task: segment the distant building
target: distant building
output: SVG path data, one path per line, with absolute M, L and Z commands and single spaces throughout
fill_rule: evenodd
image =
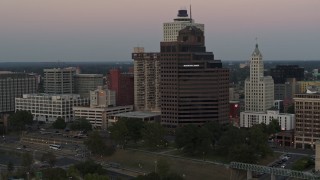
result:
M 99 86 L 96 90 L 92 91 L 90 91 L 90 107 L 107 107 L 116 106 L 116 94 L 115 92 L 108 89 L 104 89 L 103 87 Z
M 77 118 L 84 118 L 88 120 L 92 125 L 94 128 L 103 129 L 108 129 L 110 122 L 109 124 L 108 120 L 111 115 L 127 112 L 133 111 L 133 106 L 131 105 L 127 106 L 123 106 L 109 107 L 73 107 L 74 117 Z
M 75 74 L 74 77 L 74 85 L 75 90 L 74 93 L 79 95 L 84 98 L 89 98 L 90 96 L 90 91 L 97 89 L 98 86 L 103 86 L 103 75 L 101 74 Z
M 181 30 L 188 26 L 194 26 L 198 28 L 204 32 L 204 24 L 195 23 L 194 19 L 192 19 L 191 14 L 191 7 L 190 10 L 190 16 L 188 16 L 188 14 L 187 10 L 179 10 L 178 13 L 177 18 L 174 19 L 174 22 L 169 22 L 163 23 L 163 32 L 164 42 L 177 41 L 178 33 Z
M 63 118 L 66 122 L 73 121 L 73 113 L 72 108 L 75 106 L 82 106 L 89 105 L 89 99 L 84 98 L 80 98 L 80 95 L 74 94 L 61 94 L 57 95 L 49 94 L 24 94 L 22 98 L 15 98 L 16 104 L 15 110 L 24 110 L 29 111 L 34 115 L 34 120 L 52 123 L 59 117 Z
M 116 114 L 109 116 L 109 121 L 110 125 L 117 122 L 118 120 L 122 118 L 132 120 L 141 120 L 144 122 L 160 122 L 161 118 L 161 113 L 159 112 L 154 112 L 138 111 L 134 111 L 132 112 L 128 112 L 117 114 Z
M 258 47 L 257 43 L 255 49 L 252 55 L 250 65 L 250 77 L 248 77 L 245 81 L 245 111 L 258 112 L 264 112 L 273 106 L 274 96 L 274 84 L 273 80 L 271 76 L 264 76 L 264 65 L 262 59 L 262 55 Z
M 316 87 L 320 87 L 320 81 L 298 81 L 297 83 L 297 87 L 296 92 L 297 94 L 302 93 L 306 93 L 308 88 L 309 87 L 313 86 Z
M 38 88 L 37 77 L 36 75 L 32 75 L 25 73 L 18 73 L 5 71 L 0 71 L 0 113 L 10 112 L 14 112 L 15 110 L 15 98 L 20 97 L 24 94 L 32 93 L 36 93 Z
M 119 68 L 115 69 L 110 69 L 108 76 L 107 74 L 107 79 L 108 89 L 115 91 L 116 95 L 116 102 L 117 106 L 132 105 L 134 104 L 134 77 L 133 73 L 122 73 Z
M 175 128 L 189 124 L 201 125 L 207 122 L 217 122 L 223 124 L 227 124 L 229 120 L 229 69 L 223 68 L 220 60 L 215 60 L 212 52 L 206 52 L 205 43 L 204 32 L 200 29 L 194 26 L 188 26 L 179 31 L 178 41 L 172 42 L 161 42 L 160 64 L 161 68 L 160 86 L 161 90 L 161 124 L 168 128 Z
M 50 94 L 70 94 L 74 93 L 74 79 L 73 79 L 77 69 L 74 67 L 70 67 L 66 68 L 62 68 L 64 69 L 58 68 L 48 69 L 44 69 L 44 92 Z
M 295 93 L 296 93 L 296 89 L 297 85 L 296 80 L 295 78 L 288 78 L 285 83 L 281 84 L 274 84 L 274 99 L 277 100 L 292 100 Z
M 160 111 L 160 64 L 159 59 L 160 53 L 145 53 L 143 48 L 136 48 L 132 54 L 132 59 L 134 59 L 134 109 L 137 111 Z
M 315 93 L 317 94 L 296 94 L 294 98 L 295 106 L 296 123 L 295 130 L 295 139 L 294 143 L 295 148 L 309 149 L 313 149 L 315 145 L 316 141 L 320 141 L 320 93 Z
M 263 123 L 267 125 L 274 119 L 277 119 L 281 128 L 281 130 L 293 130 L 295 127 L 295 115 L 293 114 L 289 114 L 279 113 L 279 111 L 277 110 L 269 110 L 265 113 L 266 112 L 241 112 L 240 115 L 240 127 L 244 127 L 249 128 L 253 126 L 254 125 Z
M 270 73 L 274 81 L 274 84 L 282 84 L 286 83 L 288 78 L 294 78 L 298 81 L 302 81 L 304 78 L 304 68 L 297 65 L 277 65 L 276 68 L 271 68 Z

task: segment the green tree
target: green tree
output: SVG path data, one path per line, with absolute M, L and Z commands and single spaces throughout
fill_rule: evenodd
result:
M 166 160 L 162 159 L 160 159 L 159 161 L 158 159 L 157 166 L 157 172 L 159 175 L 161 179 L 162 179 L 167 176 L 170 170 L 170 166 L 169 164 Z
M 82 177 L 83 177 L 87 174 L 98 174 L 100 175 L 105 174 L 105 171 L 100 164 L 98 164 L 91 160 L 86 160 L 88 161 L 77 163 L 79 164 L 74 165 L 77 170 L 81 173 Z
M 32 124 L 33 120 L 33 114 L 32 116 L 31 112 L 22 110 L 19 110 L 9 116 L 8 118 L 10 126 L 15 130 L 24 130 L 26 125 L 28 125 Z
M 81 179 L 81 174 L 78 169 L 74 166 L 70 166 L 67 171 L 67 176 L 72 178 L 74 180 Z
M 43 179 L 50 180 L 64 180 L 68 179 L 67 174 L 65 170 L 61 168 L 50 168 L 42 170 L 43 178 Z
M 56 161 L 56 157 L 52 152 L 48 152 L 44 154 L 43 154 L 41 158 L 41 161 L 44 162 L 44 161 L 48 162 L 48 164 L 52 167 L 55 165 Z
M 21 165 L 23 166 L 28 170 L 32 169 L 31 168 L 32 163 L 33 165 L 33 158 L 31 154 L 27 152 L 26 152 L 23 154 L 22 155 L 21 159 L 22 161 Z
M 114 140 L 119 144 L 123 146 L 128 139 L 129 133 L 129 131 L 127 127 L 126 121 L 123 119 L 119 119 L 114 125 L 110 127 L 111 137 Z
M 128 130 L 128 137 L 136 143 L 136 142 L 142 138 L 141 131 L 144 126 L 144 122 L 141 120 L 139 119 L 129 118 L 125 120 L 126 125 Z
M 250 146 L 246 144 L 239 144 L 230 148 L 228 157 L 230 161 L 236 161 L 246 163 L 256 163 L 257 159 L 257 156 L 255 154 L 255 150 Z
M 146 145 L 153 148 L 161 146 L 165 144 L 166 142 L 164 138 L 165 132 L 164 128 L 158 123 L 146 123 L 144 127 L 141 131 L 142 137 L 145 142 Z
M 65 129 L 66 125 L 66 123 L 64 119 L 60 117 L 58 117 L 55 122 L 53 122 L 52 126 L 54 127 L 52 128 L 59 129 Z
M 246 131 L 232 126 L 228 126 L 228 127 L 219 140 L 218 144 L 219 148 L 218 151 L 221 155 L 226 156 L 228 156 L 229 152 L 229 150 L 233 147 L 238 145 L 241 144 L 247 143 L 248 137 L 246 136 L 248 136 Z
M 111 146 L 107 146 L 105 142 L 101 136 L 100 136 L 99 132 L 95 131 L 93 131 L 89 136 L 87 140 L 84 143 L 87 147 L 93 154 L 102 155 L 112 155 L 114 153 L 115 149 Z
M 269 135 L 277 133 L 281 131 L 281 127 L 278 120 L 276 119 L 272 119 L 271 121 L 267 126 L 267 132 Z
M 272 152 L 270 148 L 266 142 L 267 142 L 268 138 L 269 135 L 263 130 L 263 125 L 262 125 L 258 124 L 260 125 L 255 125 L 249 129 L 249 137 L 248 141 L 250 146 L 250 148 L 254 149 L 255 152 L 254 153 L 262 157 L 264 157 L 267 155 L 272 153 Z
M 84 180 L 109 180 L 109 179 L 106 175 L 92 174 L 87 174 L 84 176 Z
M 89 131 L 93 130 L 92 129 L 92 126 L 90 122 L 84 118 L 79 118 L 81 119 L 78 119 L 72 122 L 71 126 L 70 124 L 70 129 L 73 130 Z
M 206 153 L 207 154 L 212 148 L 212 144 L 215 140 L 213 133 L 208 130 L 209 128 L 204 126 L 200 127 L 193 125 L 190 124 L 183 127 L 177 130 L 176 138 L 175 141 L 178 147 L 178 148 L 182 148 L 184 152 L 189 154 L 190 155 L 198 155 Z
M 7 170 L 9 173 L 10 175 L 14 170 L 14 166 L 12 162 L 10 161 L 7 165 Z

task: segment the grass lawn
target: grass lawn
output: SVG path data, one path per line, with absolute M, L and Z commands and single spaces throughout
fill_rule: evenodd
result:
M 135 169 L 150 172 L 155 170 L 155 161 L 162 159 L 166 160 L 170 165 L 170 169 L 175 172 L 181 175 L 185 174 L 185 179 L 194 180 L 194 179 L 205 180 L 219 179 L 220 180 L 229 179 L 231 171 L 227 168 L 223 166 L 219 166 L 211 164 L 200 162 L 196 162 L 189 160 L 182 159 L 151 154 L 132 150 L 124 150 L 118 149 L 116 153 L 113 156 L 104 158 L 105 161 L 112 162 L 120 163 L 121 166 Z M 138 167 L 140 163 L 141 168 Z
M 279 158 L 283 153 L 274 152 L 273 155 L 270 155 L 266 157 L 265 158 L 260 160 L 257 164 L 260 165 L 266 165 L 266 166 L 271 163 L 278 159 L 279 159 Z

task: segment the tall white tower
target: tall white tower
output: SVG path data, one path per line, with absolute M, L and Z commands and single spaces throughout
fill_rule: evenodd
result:
M 174 19 L 174 22 L 167 22 L 163 24 L 163 31 L 164 41 L 167 42 L 173 41 L 177 41 L 178 32 L 187 26 L 195 26 L 200 29 L 204 32 L 204 24 L 195 23 L 194 20 L 191 15 L 191 5 L 190 7 L 190 18 L 187 11 L 188 10 L 179 10 L 178 13 L 177 18 Z
M 262 55 L 258 47 L 258 44 L 256 44 L 255 48 L 252 54 L 250 64 L 250 77 L 245 80 L 245 111 L 262 112 L 267 110 L 273 106 L 274 96 L 274 84 L 273 80 L 271 76 L 264 76 L 264 66 L 262 58 Z

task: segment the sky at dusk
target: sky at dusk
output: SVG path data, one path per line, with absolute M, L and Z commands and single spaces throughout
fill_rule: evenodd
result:
M 180 8 L 189 8 L 190 1 L 192 5 L 192 16 L 196 22 L 205 24 L 205 31 L 207 51 L 212 51 L 217 59 L 226 60 L 248 60 L 254 48 L 256 36 L 258 39 L 259 46 L 265 60 L 320 60 L 320 0 L 191 0 L 143 0 L 0 0 L 0 62 L 23 61 L 130 61 L 133 47 L 142 46 L 149 52 L 158 52 L 160 44 L 163 38 L 162 26 L 164 22 L 172 22 Z

